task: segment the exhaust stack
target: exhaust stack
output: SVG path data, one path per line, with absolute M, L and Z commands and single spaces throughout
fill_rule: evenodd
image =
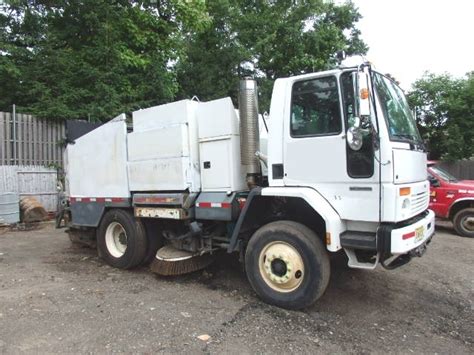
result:
M 256 154 L 259 149 L 259 137 L 258 114 L 258 100 L 257 85 L 256 81 L 250 78 L 245 78 L 240 81 L 239 94 L 240 137 L 241 151 L 241 162 L 247 169 L 247 183 L 250 188 L 256 187 L 257 177 L 260 173 L 260 164 Z

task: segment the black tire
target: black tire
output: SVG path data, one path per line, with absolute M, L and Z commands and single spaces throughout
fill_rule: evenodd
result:
M 330 266 L 329 257 L 321 240 L 314 232 L 302 224 L 291 221 L 278 221 L 267 224 L 256 231 L 248 243 L 245 255 L 245 266 L 248 279 L 255 292 L 266 302 L 281 307 L 291 309 L 301 309 L 309 306 L 322 296 L 328 285 L 330 276 Z M 303 278 L 295 289 L 280 292 L 271 287 L 264 278 L 264 273 L 259 266 L 261 253 L 276 242 L 282 242 L 286 245 L 289 245 L 298 252 L 304 266 Z M 292 277 L 297 277 L 296 270 L 288 271 L 289 275 L 293 273 Z
M 159 221 L 151 219 L 145 219 L 144 221 L 147 239 L 147 250 L 142 264 L 146 266 L 148 265 L 155 259 L 158 249 L 163 246 L 162 228 L 161 227 Z
M 118 209 L 112 209 L 105 213 L 99 226 L 97 233 L 97 247 L 99 256 L 111 266 L 122 269 L 130 269 L 140 264 L 143 260 L 146 254 L 147 248 L 147 241 L 145 228 L 141 220 L 137 219 L 129 211 Z M 126 234 L 126 248 L 122 256 L 114 256 L 108 248 L 106 241 L 106 233 L 108 228 L 113 223 L 117 223 L 122 227 Z
M 474 231 L 473 227 L 472 220 L 474 220 L 474 208 L 465 208 L 456 213 L 453 219 L 453 224 L 456 231 L 461 236 L 470 238 L 474 238 Z M 471 222 L 467 221 L 468 217 Z

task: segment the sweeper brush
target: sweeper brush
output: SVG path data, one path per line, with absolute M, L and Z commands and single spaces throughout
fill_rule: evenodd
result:
M 151 271 L 157 274 L 166 276 L 179 275 L 193 272 L 204 268 L 211 264 L 214 260 L 213 256 L 209 254 L 202 255 L 190 253 L 190 252 L 179 250 L 170 245 L 166 245 L 158 250 L 155 258 L 152 262 L 150 266 Z

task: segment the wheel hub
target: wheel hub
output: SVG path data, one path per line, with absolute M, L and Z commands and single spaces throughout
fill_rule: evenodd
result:
M 280 259 L 274 259 L 271 263 L 271 272 L 276 275 L 280 277 L 286 275 L 287 271 L 287 263 Z
M 474 232 L 474 217 L 467 216 L 462 222 L 463 227 L 467 230 L 472 232 L 473 230 Z
M 280 292 L 289 292 L 294 290 L 299 287 L 303 279 L 304 271 L 304 264 L 301 256 L 295 248 L 286 242 L 272 242 L 265 247 L 260 254 L 259 261 L 259 267 L 261 275 L 265 282 L 272 288 Z
M 119 222 L 113 222 L 107 227 L 105 237 L 106 245 L 107 249 L 112 256 L 118 258 L 124 255 L 127 248 L 127 235 L 124 228 Z

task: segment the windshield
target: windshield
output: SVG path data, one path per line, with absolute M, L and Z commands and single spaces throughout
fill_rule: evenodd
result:
M 397 141 L 405 141 L 417 143 L 421 143 L 421 139 L 414 119 L 409 108 L 407 101 L 403 92 L 393 81 L 378 73 L 374 73 L 373 79 L 375 84 L 376 91 L 388 126 L 390 139 Z
M 444 180 L 451 182 L 457 182 L 458 180 L 453 176 L 444 170 L 436 166 L 432 166 L 431 168 L 434 173 Z

